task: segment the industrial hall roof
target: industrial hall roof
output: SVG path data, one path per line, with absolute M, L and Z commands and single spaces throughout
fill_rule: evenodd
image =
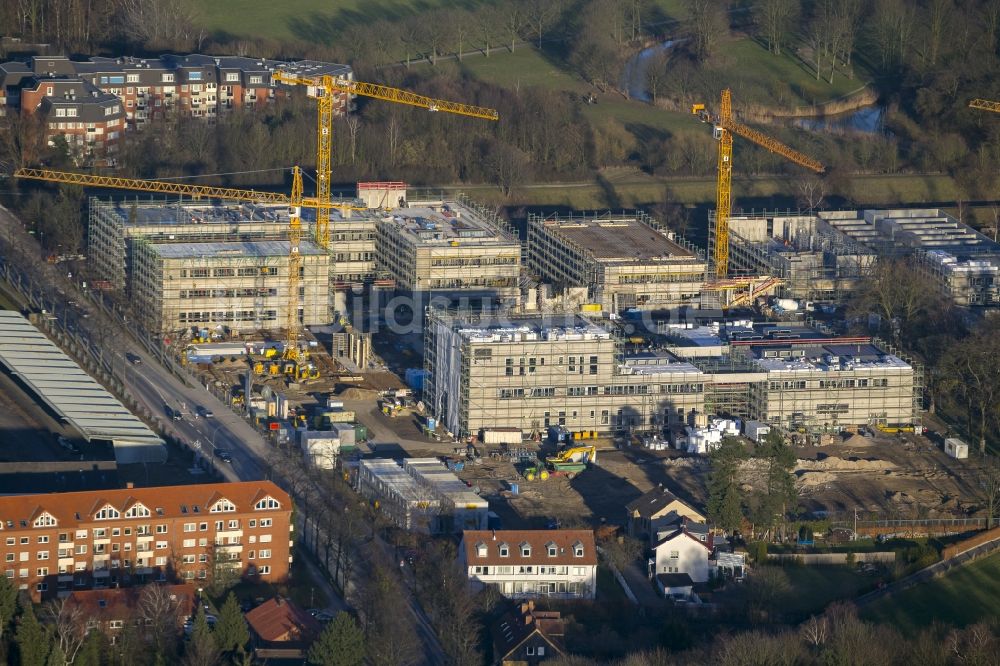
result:
M 112 441 L 117 463 L 162 462 L 167 457 L 164 442 L 118 400 L 92 378 L 23 316 L 16 312 L 0 311 L 0 363 L 60 417 L 74 427 L 88 441 L 99 440 Z

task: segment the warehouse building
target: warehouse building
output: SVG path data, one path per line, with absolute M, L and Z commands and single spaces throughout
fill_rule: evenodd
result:
M 516 235 L 495 214 L 464 199 L 407 201 L 406 206 L 394 208 L 380 217 L 377 227 L 376 244 L 377 267 L 380 274 L 393 280 L 398 292 L 428 301 L 433 298 L 456 302 L 466 299 L 472 306 L 481 302 L 502 307 L 513 307 L 519 303 L 520 287 L 521 248 Z
M 484 320 L 472 315 L 455 315 L 431 310 L 425 329 L 425 366 L 428 372 L 424 387 L 424 401 L 447 429 L 461 436 L 473 435 L 485 428 L 519 428 L 525 435 L 541 433 L 549 426 L 562 426 L 572 432 L 606 435 L 623 428 L 652 429 L 683 421 L 687 412 L 704 408 L 704 375 L 695 366 L 667 352 L 643 352 L 626 355 L 610 330 L 571 313 L 554 317 L 516 316 L 502 322 Z
M 639 213 L 631 215 L 563 218 L 528 215 L 528 270 L 541 281 L 563 288 L 587 288 L 589 303 L 600 304 L 604 311 L 617 312 L 632 308 L 651 309 L 698 305 L 707 267 L 705 259 L 681 239 L 655 228 L 646 214 Z
M 133 302 L 148 331 L 164 333 L 197 327 L 210 328 L 225 326 L 235 333 L 245 333 L 266 328 L 282 328 L 287 321 L 289 304 L 289 241 L 276 241 L 155 243 L 142 240 L 135 245 L 133 275 Z M 301 262 L 297 314 L 300 326 L 324 325 L 329 319 L 329 255 L 312 243 L 304 240 L 299 247 Z
M 777 295 L 795 299 L 836 302 L 856 291 L 872 274 L 878 258 L 914 257 L 917 265 L 942 295 L 963 306 L 1000 306 L 1000 245 L 938 209 L 894 209 L 890 210 L 824 211 L 815 214 L 769 213 L 735 216 L 729 220 L 730 274 L 768 274 L 784 280 Z M 710 218 L 710 253 L 714 252 L 714 219 Z

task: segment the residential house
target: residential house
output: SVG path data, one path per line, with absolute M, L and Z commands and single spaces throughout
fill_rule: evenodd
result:
M 533 666 L 547 660 L 565 656 L 564 640 L 565 625 L 560 613 L 556 611 L 540 611 L 535 609 L 534 601 L 529 601 L 506 613 L 491 626 L 493 641 L 493 663 L 497 666 Z
M 650 578 L 662 574 L 688 574 L 694 583 L 706 583 L 709 578 L 709 558 L 713 551 L 712 535 L 706 535 L 704 540 L 682 527 L 667 535 L 655 546 L 653 557 L 649 560 Z
M 250 628 L 251 640 L 255 658 L 259 660 L 282 659 L 299 659 L 304 657 L 309 647 L 323 629 L 318 621 L 292 601 L 279 597 L 275 597 L 246 613 L 245 618 Z
M 0 496 L 0 556 L 7 579 L 37 602 L 85 588 L 110 588 L 154 581 L 210 581 L 216 575 L 243 577 L 251 581 L 282 582 L 287 578 L 291 559 L 292 506 L 289 496 L 271 481 L 255 481 L 27 495 Z
M 79 616 L 87 631 L 96 630 L 105 634 L 114 643 L 118 635 L 131 623 L 142 629 L 165 623 L 174 629 L 179 634 L 184 623 L 197 609 L 197 591 L 192 584 L 151 584 L 128 588 L 81 590 L 71 592 L 65 602 L 64 611 L 68 617 Z
M 589 530 L 498 530 L 464 531 L 457 558 L 475 588 L 493 584 L 504 596 L 511 598 L 529 598 L 594 599 L 596 594 L 597 556 L 594 534 Z
M 661 484 L 628 504 L 626 525 L 629 536 L 649 541 L 651 545 L 655 545 L 663 533 L 674 529 L 685 520 L 695 523 L 706 523 L 705 516 L 664 488 Z

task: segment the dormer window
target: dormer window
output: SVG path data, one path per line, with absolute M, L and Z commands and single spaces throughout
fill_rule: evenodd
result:
M 520 546 L 521 556 L 526 558 L 531 556 L 531 548 L 530 544 L 526 543 L 522 543 Z
M 556 557 L 558 552 L 557 546 L 553 542 L 549 542 L 546 546 L 547 554 L 550 557 Z
M 509 546 L 505 543 L 499 544 L 499 557 L 509 557 Z
M 47 512 L 43 512 L 34 520 L 33 525 L 35 527 L 52 527 L 57 525 L 57 521 L 52 515 Z
M 96 513 L 94 519 L 97 520 L 103 520 L 116 519 L 120 518 L 120 512 L 109 504 L 106 504 Z
M 478 558 L 484 558 L 488 556 L 488 551 L 487 546 L 481 542 L 476 544 L 476 553 Z
M 281 505 L 278 501 L 268 495 L 255 504 L 255 509 L 258 510 L 279 509 Z
M 226 498 L 221 499 L 212 506 L 210 510 L 211 513 L 226 512 L 235 512 L 236 508 L 234 504 Z
M 582 544 L 578 542 L 573 545 L 574 557 L 584 557 L 584 548 Z
M 151 515 L 149 509 L 141 503 L 137 503 L 133 505 L 126 511 L 125 516 L 129 518 L 149 517 Z

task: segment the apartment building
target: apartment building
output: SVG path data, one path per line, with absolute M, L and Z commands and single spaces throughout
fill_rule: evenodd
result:
M 431 310 L 425 328 L 425 367 L 428 372 L 422 398 L 446 429 L 460 436 L 476 435 L 483 428 L 519 428 L 525 434 L 544 432 L 548 426 L 564 426 L 568 431 L 607 434 L 623 429 L 653 430 L 682 421 L 691 410 L 704 410 L 705 376 L 698 368 L 666 351 L 643 351 L 626 354 L 620 341 L 609 326 L 598 325 L 577 315 L 515 316 L 494 320 Z
M 516 530 L 464 531 L 458 550 L 458 560 L 461 567 L 466 570 L 470 583 L 477 588 L 491 585 L 508 598 L 594 599 L 596 594 L 597 554 L 593 531 L 587 530 L 558 530 Z
M 234 109 L 262 107 L 286 95 L 291 88 L 271 81 L 271 74 L 278 69 L 305 77 L 328 75 L 350 80 L 354 74 L 349 66 L 308 60 L 288 62 L 234 56 L 178 55 L 166 54 L 158 58 L 94 57 L 83 60 L 72 60 L 66 56 L 35 56 L 25 63 L 3 63 L 0 67 L 0 87 L 3 91 L 6 109 L 19 109 L 22 114 L 40 111 L 48 117 L 47 138 L 52 142 L 57 135 L 73 136 L 82 129 L 84 138 L 91 127 L 94 137 L 102 136 L 96 130 L 119 132 L 166 118 L 170 114 L 204 119 L 210 122 Z M 102 102 L 117 104 L 114 120 L 120 121 L 117 130 L 97 124 Z M 114 158 L 106 139 L 96 139 L 90 147 L 94 154 L 113 164 Z M 336 94 L 333 112 L 339 114 L 348 112 L 348 95 Z M 53 113 L 64 107 L 67 112 L 75 107 L 78 115 L 55 121 Z M 60 102 L 67 88 L 79 90 L 74 104 Z
M 21 590 L 28 592 L 34 601 L 67 595 L 74 590 L 110 588 L 154 581 L 207 581 L 215 575 L 232 575 L 256 581 L 279 582 L 286 580 L 291 560 L 291 499 L 270 481 L 257 481 L 29 495 L 0 496 L 0 548 L 6 577 Z
M 603 310 L 616 313 L 630 308 L 651 309 L 697 306 L 706 277 L 707 263 L 694 249 L 672 234 L 653 228 L 649 216 L 639 213 L 633 215 L 559 218 L 528 215 L 528 270 L 542 281 L 563 288 L 586 288 L 590 303 L 600 304 Z
M 206 328 L 226 326 L 236 333 L 283 327 L 287 321 L 289 307 L 296 307 L 299 324 L 305 326 L 326 324 L 329 320 L 329 255 L 308 240 L 299 243 L 300 269 L 298 285 L 298 304 L 291 306 L 289 294 L 289 263 L 290 243 L 286 241 L 209 242 L 201 243 L 156 243 L 140 240 L 135 247 L 132 299 L 147 330 L 165 333 L 193 327 Z
M 407 201 L 405 207 L 395 207 L 383 214 L 378 222 L 376 240 L 377 269 L 395 282 L 396 288 L 404 294 L 454 302 L 465 300 L 473 304 L 481 301 L 503 307 L 515 306 L 519 301 L 521 249 L 516 235 L 494 214 L 465 200 Z

